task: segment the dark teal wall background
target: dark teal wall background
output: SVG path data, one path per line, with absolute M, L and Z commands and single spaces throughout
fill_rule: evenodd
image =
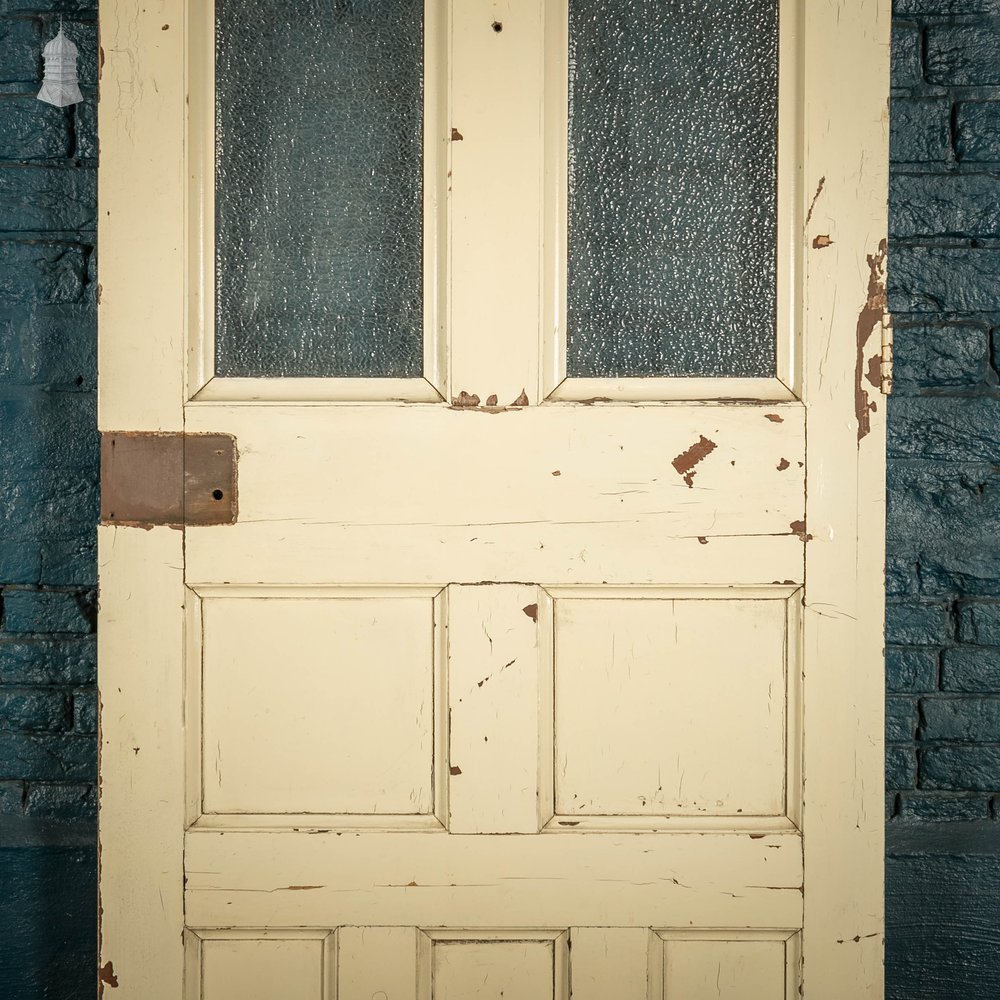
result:
M 890 1000 L 996 1000 L 1000 995 L 1000 530 L 1000 255 L 1000 0 L 896 0 L 893 61 L 890 303 L 896 322 L 896 393 L 889 406 L 887 877 L 887 995 Z M 90 1000 L 95 995 L 96 883 L 95 819 L 96 719 L 94 630 L 98 459 L 95 425 L 96 15 L 94 0 L 0 0 L 0 674 L 0 1000 Z M 60 13 L 80 52 L 85 104 L 58 110 L 36 101 L 43 43 L 56 32 Z
M 0 0 L 0 603 L 0 997 L 4 1000 L 76 1000 L 94 997 L 96 924 L 95 775 L 96 768 L 95 533 L 97 509 L 95 261 L 96 191 L 96 3 L 47 0 Z M 58 30 L 59 12 L 65 13 L 65 30 L 81 50 L 81 81 L 86 102 L 61 110 L 36 101 L 43 45 Z

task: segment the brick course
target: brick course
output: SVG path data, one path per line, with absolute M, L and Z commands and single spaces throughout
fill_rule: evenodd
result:
M 892 67 L 889 304 L 895 316 L 895 394 L 889 405 L 887 620 L 887 799 L 890 821 L 904 825 L 995 819 L 1000 795 L 1000 540 L 1000 379 L 998 375 L 1000 316 L 1000 0 L 896 0 Z
M 96 809 L 95 531 L 97 504 L 95 231 L 96 227 L 96 3 L 70 0 L 0 0 L 0 437 L 5 445 L 0 452 L 0 820 L 93 825 Z M 66 32 L 79 46 L 84 104 L 62 110 L 36 101 L 43 44 L 55 34 L 62 13 Z

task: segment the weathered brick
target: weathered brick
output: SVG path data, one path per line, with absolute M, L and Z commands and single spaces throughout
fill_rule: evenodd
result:
M 948 100 L 940 98 L 915 98 L 893 97 L 890 110 L 890 158 L 892 162 L 905 163 L 940 163 L 951 160 L 950 116 L 951 106 Z
M 912 747 L 887 746 L 885 754 L 885 780 L 887 788 L 894 790 L 915 788 L 917 773 L 916 753 Z
M 24 814 L 38 818 L 66 821 L 90 821 L 96 818 L 97 810 L 96 790 L 93 785 L 30 782 L 28 786 Z
M 88 279 L 87 272 L 89 248 L 78 243 L 27 241 L 7 241 L 0 243 L 0 296 L 6 303 L 25 302 L 69 303 L 82 301 Z
M 94 0 L 0 0 L 0 14 L 37 14 L 48 12 L 71 14 L 88 14 L 93 17 L 95 9 Z M 57 28 L 58 20 L 50 16 L 48 20 Z
M 97 733 L 98 712 L 97 693 L 94 689 L 73 692 L 73 727 L 76 732 L 85 733 Z
M 72 113 L 37 100 L 35 94 L 17 95 L 0 95 L 0 159 L 21 162 L 65 159 L 71 152 L 70 126 Z
M 990 815 L 990 799 L 984 796 L 957 796 L 950 794 L 941 794 L 908 792 L 901 796 L 899 816 L 903 821 L 935 822 L 987 820 Z
M 6 583 L 28 585 L 41 583 L 42 561 L 41 542 L 36 540 L 24 541 L 16 541 L 0 539 L 0 580 Z
M 96 429 L 96 401 L 92 393 L 39 391 L 19 398 L 7 400 L 0 399 L 0 438 L 4 443 L 4 450 L 0 454 L 0 481 L 13 473 L 20 475 L 33 468 L 67 472 L 86 470 L 92 474 L 98 460 L 99 438 Z
M 69 698 L 63 691 L 47 689 L 0 689 L 0 729 L 30 732 L 59 732 L 69 728 L 71 719 Z
M 924 749 L 920 754 L 920 769 L 921 787 L 928 790 L 993 791 L 1000 789 L 1000 747 L 994 746 L 940 746 Z
M 1000 646 L 1000 602 L 963 602 L 959 608 L 958 635 L 963 643 Z
M 946 86 L 959 85 L 992 85 L 1000 83 L 1000 22 L 994 19 L 985 19 L 975 24 L 941 24 L 928 27 L 926 37 L 926 76 L 930 82 Z
M 1000 235 L 1000 178 L 991 174 L 911 174 L 894 172 L 890 179 L 890 234 L 896 238 L 949 236 L 960 237 L 987 237 Z
M 89 167 L 55 167 L 19 164 L 0 164 L 0 230 L 8 232 L 63 232 L 81 230 L 94 230 L 96 226 L 96 170 Z
M 913 646 L 942 645 L 950 639 L 953 630 L 949 606 L 943 603 L 927 604 L 905 604 L 889 603 L 886 608 L 886 643 L 892 645 L 908 645 Z
M 47 780 L 89 782 L 96 780 L 96 748 L 94 737 L 71 734 L 37 734 L 0 732 L 0 780 L 13 779 L 32 781 L 43 781 Z
M 894 597 L 916 596 L 920 593 L 917 552 L 902 552 L 903 545 L 894 545 L 893 550 L 886 553 L 886 565 L 885 574 L 887 595 Z
M 75 141 L 74 155 L 79 159 L 87 161 L 98 161 L 98 135 L 97 128 L 98 120 L 96 100 L 88 99 L 73 106 L 73 133 Z
M 24 478 L 12 478 L 0 482 L 0 525 L 7 525 L 6 531 L 25 539 L 69 539 L 83 542 L 96 523 L 98 510 L 98 489 L 91 470 L 89 475 L 82 469 L 65 471 L 24 469 Z M 6 578 L 0 574 L 0 581 L 17 582 Z M 5 532 L 0 528 L 0 538 Z
M 24 783 L 19 781 L 0 781 L 0 815 L 22 815 L 25 792 Z
M 1000 311 L 1000 250 L 967 246 L 942 247 L 896 245 L 891 250 L 888 274 L 889 308 L 895 314 L 921 314 L 941 312 L 987 312 Z
M 990 360 L 989 333 L 985 326 L 973 323 L 911 326 L 898 323 L 894 337 L 894 391 L 905 394 L 916 392 L 923 388 L 980 384 L 988 377 Z
M 948 698 L 926 698 L 921 701 L 922 724 L 921 731 L 922 738 L 926 740 L 947 740 L 993 742 L 1000 740 L 1000 697 L 952 697 Z
M 895 460 L 887 469 L 887 525 L 891 552 L 906 551 L 908 555 L 918 550 L 924 539 L 938 537 L 943 533 L 948 537 L 960 536 L 967 542 L 990 541 L 995 533 L 992 525 L 1000 520 L 1000 467 L 985 464 L 933 461 Z
M 969 463 L 1000 463 L 1000 400 L 988 398 L 922 398 L 902 397 L 892 399 L 889 409 L 888 448 L 891 458 L 916 458 Z
M 891 69 L 892 85 L 896 87 L 908 87 L 920 85 L 923 81 L 922 50 L 923 46 L 922 33 L 918 24 L 899 21 L 893 23 L 891 49 Z
M 982 101 L 960 102 L 956 107 L 956 138 L 955 143 L 956 155 L 963 162 L 993 162 L 1000 161 L 1000 100 Z
M 942 661 L 941 686 L 944 691 L 976 693 L 996 692 L 1000 691 L 1000 647 L 976 646 L 970 647 L 960 646 L 945 650 Z
M 5 632 L 13 634 L 22 633 L 70 633 L 85 634 L 93 632 L 95 613 L 94 602 L 91 594 L 20 589 L 15 590 L 7 589 L 3 595 Z
M 915 739 L 917 726 L 917 705 L 915 700 L 911 698 L 895 697 L 887 697 L 885 710 L 886 722 L 885 739 L 900 742 Z
M 38 304 L 0 307 L 0 382 L 15 385 L 38 385 L 93 390 L 96 384 L 96 318 L 92 307 L 85 303 Z
M 41 79 L 43 38 L 37 20 L 26 18 L 0 18 L 0 83 L 4 84 L 18 82 L 34 82 Z
M 893 11 L 895 16 L 941 15 L 965 15 L 981 13 L 1000 13 L 1000 0 L 894 0 Z
M 97 49 L 97 24 L 92 20 L 64 21 L 64 30 L 78 47 L 78 80 L 86 100 L 94 101 L 92 94 L 97 85 L 97 66 L 98 62 Z
M 40 581 L 43 586 L 69 586 L 94 587 L 97 583 L 96 532 L 92 529 L 86 538 L 46 539 L 40 546 L 41 562 Z
M 938 668 L 936 652 L 924 649 L 907 649 L 889 648 L 886 652 L 886 676 L 887 690 L 891 692 L 926 692 L 936 689 Z
M 96 681 L 96 642 L 92 638 L 59 639 L 47 638 L 23 640 L 0 639 L 0 685 L 93 685 Z
M 933 545 L 922 548 L 920 554 L 920 576 L 922 593 L 929 596 L 947 595 L 976 596 L 990 597 L 1000 592 L 1000 541 L 970 545 L 964 542 L 950 542 L 946 539 L 937 539 Z

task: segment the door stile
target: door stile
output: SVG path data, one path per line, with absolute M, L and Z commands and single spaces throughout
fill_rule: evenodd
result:
M 879 323 L 884 306 L 890 3 L 880 0 L 871 4 L 807 4 L 805 14 L 804 127 L 805 131 L 804 198 L 806 376 L 805 399 L 808 410 L 806 593 L 803 624 L 806 673 L 804 696 L 804 840 L 805 848 L 804 987 L 806 1000 L 883 997 L 883 667 L 882 663 L 885 409 L 877 381 L 868 379 L 869 360 L 880 355 Z M 838 21 L 848 11 L 857 26 L 847 33 Z
M 120 1000 L 175 1000 L 183 995 L 184 942 L 183 859 L 185 804 L 183 689 L 184 628 L 183 532 L 160 525 L 146 530 L 102 524 L 98 530 L 100 605 L 98 634 L 100 721 L 100 929 L 99 956 L 102 990 L 113 987 Z M 102 110 L 99 123 L 102 164 L 99 179 L 99 365 L 101 373 L 98 420 L 101 431 L 183 432 L 186 261 L 185 170 L 179 152 L 185 145 L 186 4 L 178 0 L 155 0 L 145 4 L 104 4 L 100 12 Z

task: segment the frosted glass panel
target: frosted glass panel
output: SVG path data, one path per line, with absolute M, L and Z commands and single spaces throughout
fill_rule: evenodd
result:
M 568 318 L 568 373 L 577 376 L 773 376 L 775 367 L 778 0 L 570 0 Z
M 422 372 L 422 142 L 423 0 L 289 0 L 216 0 L 216 373 L 223 376 L 419 376 Z

